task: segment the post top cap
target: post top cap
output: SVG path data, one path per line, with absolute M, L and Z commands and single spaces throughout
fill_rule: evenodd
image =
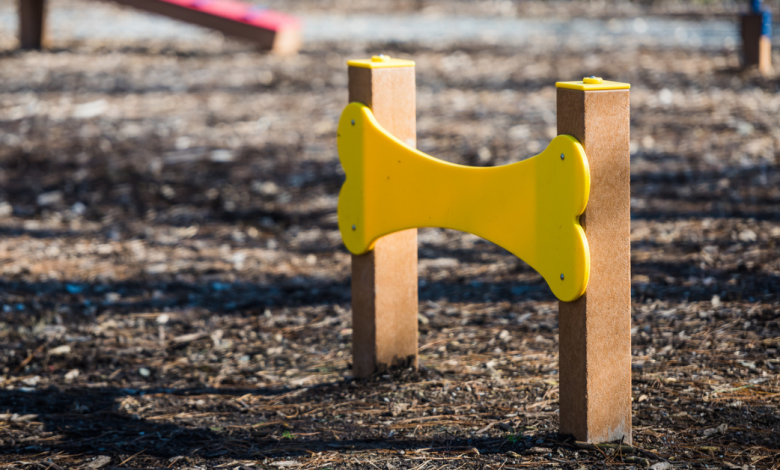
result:
M 414 67 L 416 62 L 412 61 L 392 58 L 386 55 L 380 55 L 373 55 L 370 59 L 354 60 L 350 60 L 347 62 L 348 66 L 353 67 L 374 69 L 381 68 Z
M 577 81 L 557 82 L 555 87 L 560 88 L 572 89 L 584 91 L 613 90 L 630 89 L 630 84 L 626 83 L 603 80 L 601 77 L 590 76 L 592 77 L 586 77 L 581 81 Z

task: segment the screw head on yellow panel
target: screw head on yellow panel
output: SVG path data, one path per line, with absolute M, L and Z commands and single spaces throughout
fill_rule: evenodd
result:
M 390 57 L 383 54 L 379 54 L 381 55 L 376 55 L 371 57 L 371 61 L 374 62 L 387 62 L 391 60 L 391 58 Z
M 600 77 L 590 76 L 591 77 L 587 77 L 583 78 L 583 83 L 585 84 L 592 85 L 601 84 L 605 81 Z

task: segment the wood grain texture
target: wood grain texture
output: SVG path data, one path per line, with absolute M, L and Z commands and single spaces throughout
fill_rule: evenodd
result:
M 45 43 L 45 37 L 46 9 L 45 0 L 19 0 L 19 39 L 21 49 L 32 50 L 41 49 Z
M 742 60 L 743 67 L 752 67 L 757 66 L 759 70 L 762 74 L 767 74 L 772 71 L 771 56 L 771 38 L 762 34 L 762 24 L 763 16 L 760 14 L 746 14 L 741 16 Z
M 772 42 L 770 37 L 766 36 L 761 36 L 759 42 L 759 63 L 758 67 L 760 72 L 764 75 L 770 74 L 773 70 L 771 59 L 772 57 Z
M 599 91 L 585 91 L 557 89 L 558 133 L 572 135 L 583 144 L 589 163 L 591 176 L 591 191 L 588 206 L 581 219 L 588 240 L 591 257 L 590 280 L 585 295 L 575 302 L 559 302 L 560 316 L 559 321 L 560 425 L 562 433 L 574 435 L 577 440 L 600 443 L 623 439 L 631 443 L 631 338 L 630 207 L 629 90 Z
M 390 367 L 418 365 L 417 229 L 412 229 L 385 236 L 376 242 L 374 250 L 366 254 L 352 257 L 353 364 L 353 372 L 356 377 L 365 378 Z M 349 101 L 362 103 L 370 107 L 379 124 L 408 145 L 416 147 L 415 67 L 384 68 L 374 69 L 349 67 Z

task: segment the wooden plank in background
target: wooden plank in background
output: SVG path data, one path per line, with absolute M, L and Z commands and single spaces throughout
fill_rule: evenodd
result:
M 294 17 L 233 0 L 110 0 L 117 3 L 220 31 L 225 35 L 254 42 L 263 49 L 280 54 L 294 54 L 300 47 L 302 39 L 299 21 Z

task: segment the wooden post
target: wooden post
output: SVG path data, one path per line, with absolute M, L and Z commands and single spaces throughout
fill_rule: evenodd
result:
M 629 89 L 561 89 L 560 83 L 557 92 L 557 116 L 558 134 L 567 134 L 576 138 L 584 147 L 590 167 L 591 187 L 587 209 L 580 219 L 586 233 L 591 257 L 590 280 L 585 294 L 575 302 L 559 302 L 560 433 L 574 435 L 577 440 L 599 443 L 623 439 L 627 443 L 631 442 L 631 339 L 630 208 Z
M 772 71 L 771 58 L 771 37 L 767 32 L 767 23 L 766 12 L 743 14 L 741 20 L 742 54 L 742 66 L 749 67 L 757 66 L 759 71 L 763 74 L 767 74 Z
M 741 16 L 742 60 L 743 67 L 747 67 L 758 66 L 760 73 L 767 74 L 772 71 L 771 60 L 771 23 L 772 21 L 771 12 L 763 6 L 763 0 L 750 0 L 751 12 Z
M 418 367 L 418 312 L 417 229 L 411 229 L 380 238 L 371 252 L 352 256 L 353 371 L 356 377 L 365 378 L 393 366 Z M 416 127 L 415 70 L 413 62 L 390 59 L 379 55 L 370 60 L 349 62 L 349 101 L 362 103 L 370 107 L 379 124 L 408 145 L 416 148 Z
M 45 0 L 19 0 L 19 33 L 20 47 L 23 49 L 41 49 L 44 43 L 45 27 Z

